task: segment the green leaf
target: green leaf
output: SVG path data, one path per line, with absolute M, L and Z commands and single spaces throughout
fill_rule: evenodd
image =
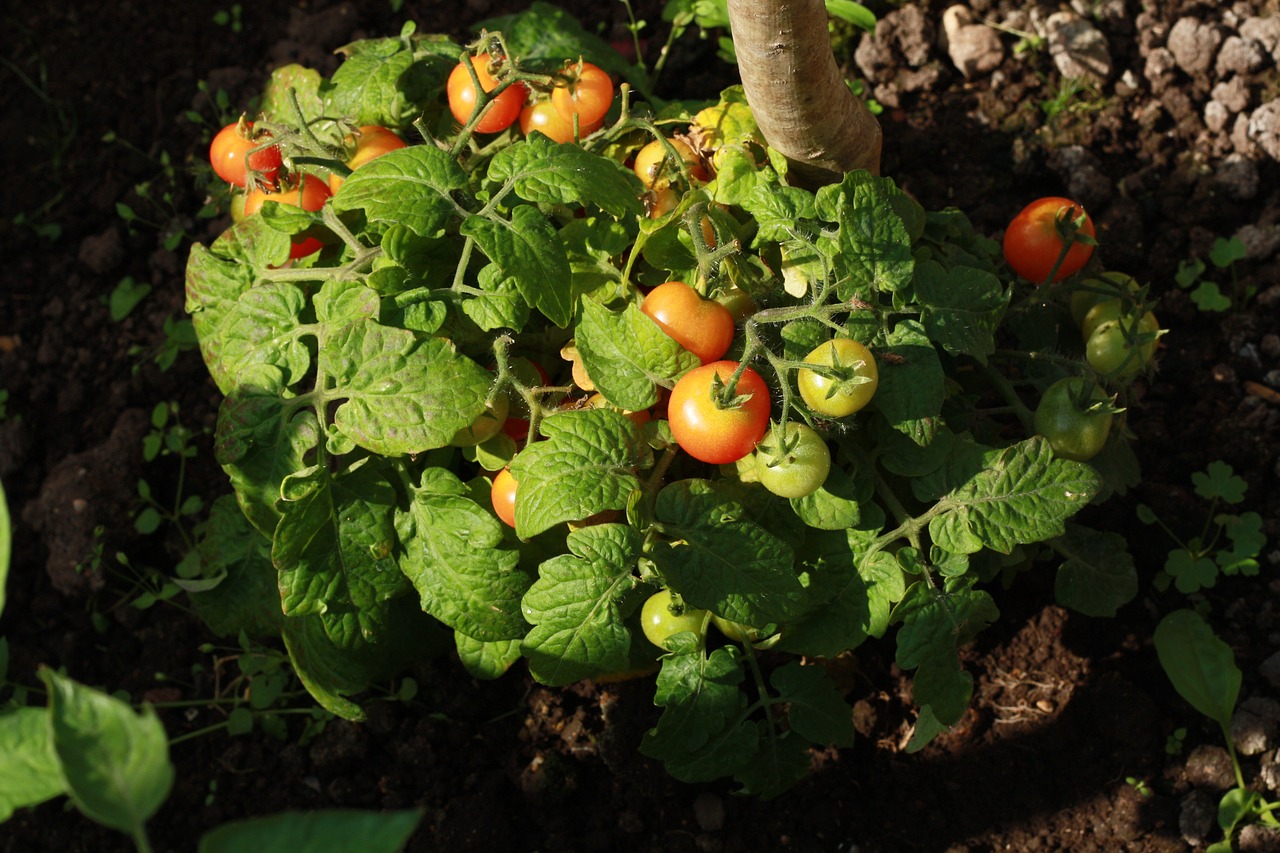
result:
M 1169 553 L 1164 566 L 1165 571 L 1174 578 L 1177 589 L 1184 594 L 1190 594 L 1216 586 L 1218 567 L 1213 559 L 1179 548 Z
M 1198 285 L 1192 290 L 1190 295 L 1192 300 L 1201 311 L 1224 312 L 1231 308 L 1231 299 L 1222 293 L 1218 284 L 1211 281 L 1200 281 Z
M 1226 792 L 1220 800 L 1217 815 L 1219 825 L 1228 840 L 1227 850 L 1232 850 L 1229 840 L 1233 837 L 1236 827 L 1252 820 L 1259 814 L 1259 806 L 1266 802 L 1260 793 L 1245 788 L 1237 787 Z
M 220 636 L 234 636 L 243 631 L 251 636 L 264 637 L 278 633 L 282 615 L 277 584 L 277 572 L 270 559 L 271 540 L 252 527 L 231 496 L 220 496 L 213 504 L 197 545 L 202 575 L 206 578 L 222 578 L 217 584 L 197 592 L 189 592 L 189 596 L 198 613 L 214 633 Z
M 1209 254 L 1211 262 L 1220 269 L 1225 269 L 1236 261 L 1246 258 L 1248 254 L 1247 247 L 1239 237 L 1232 237 L 1228 239 L 1224 238 L 1215 239 Z
M 1127 551 L 1125 538 L 1115 533 L 1098 531 L 1075 524 L 1067 524 L 1063 535 L 1051 543 L 1055 550 L 1066 558 L 1056 574 L 1055 597 L 1059 604 L 1086 615 L 1096 617 L 1114 617 L 1119 607 L 1134 599 L 1138 591 L 1138 578 L 1132 557 Z
M 869 32 L 874 31 L 876 24 L 876 18 L 874 13 L 865 6 L 852 0 L 825 0 L 826 9 L 829 15 L 847 22 Z
M 424 470 L 421 483 L 415 490 L 408 511 L 400 515 L 397 524 L 404 552 L 399 566 L 420 594 L 422 609 L 450 627 L 478 641 L 489 642 L 519 639 L 528 628 L 520 611 L 520 600 L 533 580 L 518 568 L 519 553 L 503 546 L 503 527 L 491 510 L 476 503 L 456 476 L 441 467 Z
M 168 742 L 163 726 L 149 705 L 138 715 L 126 703 L 74 681 L 47 668 L 39 673 L 49 692 L 49 717 L 53 749 L 60 763 L 68 794 L 79 810 L 93 821 L 137 837 L 142 834 L 145 823 L 163 804 L 173 784 L 174 769 L 169 759 Z
M 767 721 L 759 721 L 755 724 L 759 734 L 754 755 L 734 775 L 734 779 L 743 785 L 742 790 L 737 793 L 748 794 L 766 801 L 787 791 L 810 771 L 812 764 L 808 740 L 794 732 L 777 733 L 769 730 Z
M 589 409 L 559 413 L 542 421 L 541 428 L 546 440 L 527 446 L 512 462 L 511 471 L 518 484 L 515 506 L 516 532 L 523 539 L 528 539 L 562 522 L 579 521 L 604 511 L 625 509 L 631 493 L 641 487 L 635 471 L 649 454 L 634 423 L 618 412 L 607 409 Z
M 1178 693 L 1202 714 L 1219 723 L 1225 734 L 1229 735 L 1231 719 L 1241 687 L 1242 673 L 1236 665 L 1231 647 L 1216 636 L 1211 628 L 1197 612 L 1187 609 L 1180 609 L 1167 614 L 1156 627 L 1153 638 L 1159 661 Z
M 640 197 L 643 190 L 634 173 L 612 158 L 599 156 L 573 143 L 557 143 L 538 133 L 503 149 L 494 156 L 486 175 L 487 182 L 499 184 L 510 183 L 520 198 L 537 204 L 595 205 L 617 218 L 635 217 L 644 213 Z
M 973 553 L 983 547 L 1007 554 L 1017 545 L 1041 541 L 1062 534 L 1066 520 L 1087 505 L 1100 486 L 1096 473 L 1086 464 L 1056 458 L 1047 441 L 1038 435 L 1003 450 L 987 468 L 942 498 L 940 504 L 946 511 L 930 520 L 929 530 L 935 544 L 952 553 Z
M 917 265 L 915 272 L 915 292 L 922 306 L 922 319 L 926 333 L 949 353 L 970 356 L 985 364 L 988 356 L 996 350 L 995 333 L 1008 303 L 1008 295 L 1002 287 L 999 278 L 989 272 L 965 266 L 958 266 L 946 269 L 934 261 L 926 261 Z
M 525 618 L 534 626 L 523 642 L 522 652 L 529 660 L 530 672 L 540 683 L 562 686 L 592 676 L 627 669 L 630 659 L 631 633 L 623 623 L 620 607 L 625 595 L 639 584 L 633 572 L 641 544 L 637 529 L 623 524 L 602 524 L 579 529 L 569 534 L 567 543 L 571 553 L 542 562 L 538 579 L 526 593 L 522 603 Z
M 112 291 L 109 298 L 109 310 L 112 320 L 118 322 L 128 316 L 132 311 L 151 291 L 151 284 L 136 282 L 132 276 L 125 276 Z
M 465 214 L 451 195 L 467 186 L 467 175 L 448 153 L 431 145 L 414 145 L 389 152 L 363 165 L 344 181 L 331 202 L 336 212 L 363 210 L 366 219 L 378 232 L 401 224 L 421 237 L 435 237 L 441 235 L 448 221 Z
M 462 49 L 446 41 L 449 51 L 436 48 L 442 55 L 433 55 L 434 51 L 420 57 L 406 38 L 395 37 L 357 41 L 338 49 L 345 57 L 326 88 L 325 107 L 327 114 L 353 117 L 357 125 L 380 125 L 394 128 L 406 126 L 422 113 L 425 99 L 430 96 L 443 78 L 446 69 L 454 65 L 445 56 L 456 57 Z
M 472 677 L 482 680 L 494 680 L 506 673 L 515 662 L 521 658 L 521 639 L 512 639 L 486 642 L 472 638 L 460 632 L 455 631 L 455 645 L 461 663 Z
M 463 235 L 473 238 L 485 255 L 499 267 L 506 276 L 513 279 L 526 302 L 562 329 L 568 325 L 573 313 L 570 269 L 566 250 L 557 233 L 545 215 L 536 206 L 525 204 L 513 208 L 510 221 L 498 217 L 470 216 L 462 224 L 460 230 Z
M 745 719 L 746 698 L 738 688 L 744 676 L 736 647 L 726 646 L 708 654 L 700 648 L 689 653 L 666 655 L 658 676 L 654 703 L 665 709 L 656 726 L 645 734 L 640 747 L 643 754 L 662 761 L 675 778 L 688 782 L 707 781 L 738 772 L 753 758 L 759 739 L 755 726 Z
M 664 538 L 654 543 L 650 554 L 665 579 L 692 606 L 711 611 L 731 621 L 757 628 L 786 621 L 803 613 L 807 595 L 795 574 L 793 549 L 747 517 L 742 506 L 720 494 L 705 480 L 682 480 L 668 485 L 658 495 L 655 512 Z
M 385 602 L 407 592 L 410 584 L 399 571 L 392 553 L 397 539 L 393 521 L 397 495 L 376 460 L 368 459 L 336 475 L 317 467 L 288 478 L 281 503 L 282 517 L 273 542 L 272 560 L 277 569 L 283 613 L 290 616 L 319 615 L 330 638 L 339 646 L 349 647 L 373 639 L 384 630 Z
M 1249 512 L 1236 516 L 1217 516 L 1216 521 L 1221 525 L 1232 545 L 1231 549 L 1220 551 L 1214 560 L 1225 575 L 1256 575 L 1258 571 L 1257 557 L 1266 543 L 1261 516 L 1255 512 Z
M 226 823 L 200 837 L 198 853 L 240 853 L 251 850 L 255 853 L 345 853 L 357 849 L 364 853 L 397 853 L 405 847 L 421 819 L 422 813 L 416 810 L 385 811 L 329 810 L 325 811 L 287 812 Z
M 58 759 L 52 747 L 52 731 L 46 709 L 33 707 L 16 707 L 0 712 L 0 823 L 7 821 L 17 809 L 36 805 L 64 793 L 65 787 Z
M 306 296 L 300 288 L 288 283 L 266 283 L 248 290 L 233 304 L 226 306 L 216 330 L 207 329 L 199 333 L 206 364 L 223 394 L 231 393 L 249 368 L 264 364 L 277 366 L 283 373 L 285 385 L 293 385 L 301 381 L 311 368 L 311 354 L 301 335 L 301 315 L 306 307 Z M 197 323 L 201 315 L 197 314 L 192 321 Z
M 807 496 L 790 499 L 790 505 L 798 517 L 810 527 L 822 530 L 844 530 L 859 526 L 862 518 L 861 502 L 870 500 L 874 486 L 869 475 L 857 468 L 852 476 L 837 466 L 833 466 L 822 486 Z
M 324 114 L 324 107 L 320 94 L 322 79 L 320 72 L 292 62 L 273 70 L 260 98 L 260 109 L 266 120 L 294 124 L 297 120 L 290 97 L 291 90 L 305 119 L 310 122 Z
M 684 349 L 633 303 L 620 312 L 612 312 L 592 300 L 583 300 L 582 319 L 576 329 L 575 341 L 587 372 L 599 392 L 612 404 L 626 410 L 639 411 L 654 405 L 658 400 L 657 386 L 672 388 L 680 375 L 699 365 L 698 357 Z
M 840 229 L 832 261 L 839 279 L 838 294 L 843 301 L 858 296 L 865 298 L 876 292 L 894 292 L 911 284 L 914 264 L 910 236 L 891 199 L 893 195 L 901 193 L 891 179 L 874 176 L 865 171 L 848 172 L 840 184 L 823 187 L 817 194 L 818 213 L 821 218 L 838 223 Z
M 888 347 L 878 360 L 879 384 L 872 404 L 894 428 L 911 438 L 920 448 L 929 445 L 938 430 L 942 404 L 945 398 L 945 376 L 936 350 L 923 326 L 917 320 L 904 320 L 897 323 L 888 338 Z
M 798 661 L 792 661 L 776 669 L 769 679 L 779 694 L 778 700 L 788 704 L 787 717 L 791 730 L 815 743 L 846 747 L 853 746 L 854 734 L 851 708 L 843 698 L 827 671 L 819 666 L 804 666 Z
M 521 295 L 518 283 L 514 277 L 505 275 L 496 264 L 488 264 L 480 270 L 477 278 L 482 295 L 472 295 L 462 303 L 462 310 L 481 330 L 490 331 L 504 328 L 519 331 L 526 325 L 530 314 L 528 305 Z
M 458 430 L 470 425 L 483 410 L 493 377 L 484 368 L 457 352 L 450 341 L 361 320 L 331 330 L 324 336 L 319 358 L 320 372 L 329 379 L 328 397 L 343 399 L 333 414 L 333 427 L 358 445 L 380 455 L 413 454 L 448 445 Z
M 528 9 L 509 15 L 492 18 L 475 25 L 473 30 L 502 31 L 508 49 L 524 61 L 541 60 L 558 69 L 566 58 L 576 59 L 580 56 L 614 74 L 626 77 L 632 70 L 619 53 L 600 37 L 587 31 L 573 15 L 554 5 L 538 0 L 529 5 Z
M 1243 501 L 1248 482 L 1234 473 L 1233 467 L 1221 461 L 1214 461 L 1209 464 L 1204 472 L 1195 472 L 1190 476 L 1197 495 L 1207 500 L 1220 499 L 1229 504 L 1237 504 Z

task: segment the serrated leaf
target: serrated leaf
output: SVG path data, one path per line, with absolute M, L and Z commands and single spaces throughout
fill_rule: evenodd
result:
M 290 479 L 291 488 L 280 505 L 283 514 L 272 545 L 272 561 L 277 569 L 283 611 L 287 615 L 318 615 L 334 643 L 345 648 L 374 638 L 384 630 L 385 602 L 407 592 L 410 584 L 399 571 L 392 553 L 397 539 L 393 519 L 397 495 L 374 460 L 335 475 L 315 469 Z
M 467 175 L 447 153 L 431 145 L 415 145 L 391 151 L 363 165 L 344 181 L 331 202 L 336 212 L 363 210 L 366 220 L 380 231 L 401 224 L 421 237 L 439 237 L 448 221 L 463 214 L 452 194 L 467 187 Z
M 873 404 L 893 427 L 911 438 L 917 445 L 924 447 L 931 443 L 939 427 L 941 407 L 945 397 L 945 376 L 936 350 L 921 324 L 915 320 L 903 320 L 896 324 L 888 337 L 888 345 L 883 355 L 877 358 L 879 382 Z
M 989 467 L 940 500 L 947 510 L 930 521 L 929 530 L 935 544 L 952 553 L 973 553 L 983 547 L 1007 554 L 1017 545 L 1041 541 L 1062 534 L 1066 520 L 1088 504 L 1100 486 L 1097 474 L 1086 464 L 1056 458 L 1047 441 L 1038 435 L 1003 450 Z
M 496 184 L 510 183 L 519 197 L 529 202 L 586 206 L 595 205 L 617 218 L 635 217 L 644 213 L 640 197 L 643 189 L 634 173 L 615 160 L 592 153 L 573 143 L 557 143 L 539 134 L 508 146 L 495 155 L 486 174 L 486 180 Z
M 656 726 L 645 734 L 639 749 L 643 754 L 662 761 L 673 776 L 685 782 L 705 781 L 736 773 L 751 760 L 758 744 L 758 734 L 754 725 L 745 719 L 746 699 L 739 688 L 744 675 L 735 647 L 725 647 L 708 654 L 701 649 L 685 654 L 671 654 L 665 657 L 658 678 L 654 703 L 665 709 Z
M 777 648 L 799 654 L 834 657 L 844 651 L 858 647 L 866 638 L 883 636 L 888 627 L 892 604 L 902 598 L 905 588 L 902 572 L 892 555 L 880 551 L 859 560 L 854 547 L 855 534 L 841 532 L 822 537 L 824 543 L 819 556 L 806 564 L 809 576 L 808 597 L 816 603 L 812 610 L 785 626 Z
M 505 674 L 514 663 L 521 658 L 521 639 L 512 639 L 486 642 L 468 636 L 455 630 L 455 646 L 461 663 L 472 677 L 483 680 L 494 680 Z
M 1236 504 L 1243 501 L 1247 486 L 1247 482 L 1236 474 L 1231 466 L 1219 460 L 1210 463 L 1204 472 L 1195 472 L 1190 476 L 1197 495 L 1207 500 L 1220 499 L 1229 504 Z
M 743 786 L 739 793 L 752 795 L 763 800 L 771 799 L 787 791 L 810 771 L 812 764 L 809 741 L 793 732 L 772 733 L 767 730 L 767 721 L 761 721 L 755 724 L 759 732 L 755 753 L 748 762 L 734 774 L 734 779 Z
M 874 488 L 869 476 L 859 469 L 851 475 L 836 465 L 831 468 L 823 485 L 807 496 L 790 499 L 790 505 L 798 517 L 810 527 L 822 530 L 844 530 L 859 526 L 862 519 L 861 502 L 869 499 Z
M 502 32 L 508 49 L 523 61 L 540 60 L 552 62 L 558 68 L 567 57 L 576 60 L 580 56 L 615 75 L 625 77 L 634 71 L 625 61 L 622 56 L 600 37 L 584 29 L 576 17 L 555 5 L 537 0 L 526 9 L 516 13 L 488 19 L 474 26 L 475 31 L 483 29 Z
M 126 703 L 44 668 L 40 673 L 49 693 L 48 717 L 54 750 L 69 794 L 76 807 L 93 821 L 138 837 L 147 821 L 164 802 L 173 784 L 174 769 L 169 759 L 168 740 L 162 725 L 149 705 L 139 715 Z
M 241 853 L 250 849 L 256 853 L 344 853 L 357 849 L 364 853 L 399 853 L 416 830 L 423 814 L 417 810 L 370 810 L 364 811 L 339 809 L 322 811 L 288 812 L 226 823 L 203 835 L 199 840 L 198 853 Z
M 282 371 L 287 386 L 299 382 L 311 367 L 311 355 L 300 334 L 301 314 L 306 306 L 306 297 L 298 287 L 287 283 L 267 283 L 246 290 L 235 303 L 226 306 L 216 329 L 205 329 L 201 336 L 202 350 L 209 370 L 220 390 L 225 394 L 233 392 L 245 370 L 260 364 L 274 365 Z
M 570 552 L 541 563 L 539 578 L 525 594 L 522 604 L 525 618 L 534 626 L 522 643 L 522 652 L 529 661 L 530 672 L 541 684 L 562 685 L 597 675 L 626 669 L 630 661 L 631 633 L 623 623 L 620 606 L 624 596 L 639 584 L 633 572 L 641 543 L 636 529 L 622 524 L 604 524 L 582 528 L 569 534 L 567 542 Z
M 441 55 L 419 56 L 407 39 L 399 38 L 364 39 L 345 46 L 339 50 L 346 58 L 334 73 L 326 89 L 325 106 L 328 114 L 353 117 L 357 125 L 405 126 L 422 112 L 423 102 L 454 62 Z M 461 53 L 461 48 L 452 45 L 452 58 Z
M 1216 636 L 1211 628 L 1197 612 L 1181 608 L 1168 614 L 1157 625 L 1153 637 L 1159 661 L 1179 694 L 1202 714 L 1219 723 L 1224 732 L 1229 732 L 1232 716 L 1242 683 L 1242 673 L 1236 665 L 1231 647 Z
M 788 704 L 787 717 L 791 730 L 814 743 L 847 747 L 853 745 L 854 733 L 851 707 L 841 696 L 834 682 L 821 666 L 803 666 L 796 660 L 777 668 L 769 678 L 778 693 L 780 701 Z
M 57 756 L 53 749 L 49 714 L 46 709 L 34 707 L 14 707 L 0 713 L 0 823 L 7 821 L 17 809 L 34 806 L 64 793 L 65 787 Z
M 915 293 L 922 306 L 922 319 L 927 335 L 950 353 L 971 356 L 985 365 L 988 356 L 996 350 L 995 333 L 1008 303 L 1008 296 L 995 274 L 965 266 L 957 266 L 947 270 L 933 260 L 916 265 L 914 282 Z
M 399 566 L 420 594 L 422 609 L 450 627 L 474 639 L 487 642 L 519 639 L 528 628 L 520 610 L 520 601 L 533 579 L 518 569 L 519 553 L 503 546 L 503 528 L 491 511 L 475 502 L 455 475 L 441 468 L 424 470 L 421 486 L 415 490 L 408 512 L 400 517 L 398 525 L 404 553 Z
M 1137 572 L 1123 536 L 1115 533 L 1098 531 L 1075 524 L 1067 524 L 1063 535 L 1052 542 L 1055 550 L 1066 558 L 1056 574 L 1055 595 L 1057 603 L 1089 616 L 1114 617 L 1118 609 L 1136 596 L 1138 591 Z
M 890 198 L 901 192 L 891 179 L 874 176 L 866 172 L 857 171 L 846 174 L 841 184 L 825 186 L 817 193 L 817 212 L 822 219 L 838 223 L 840 229 L 831 261 L 841 282 L 838 288 L 839 297 L 845 300 L 858 296 L 865 298 L 873 293 L 898 291 L 911 283 L 914 261 L 911 249 L 911 239 Z
M 621 312 L 613 312 L 590 299 L 582 302 L 582 319 L 576 329 L 575 341 L 587 372 L 601 394 L 612 404 L 626 410 L 639 411 L 654 405 L 658 400 L 657 386 L 672 388 L 678 377 L 700 363 L 697 356 L 682 347 L 634 304 L 630 304 Z
M 222 580 L 216 585 L 198 592 L 189 592 L 189 596 L 198 613 L 214 633 L 220 636 L 234 636 L 243 631 L 250 636 L 263 637 L 278 633 L 282 615 L 277 584 L 277 572 L 270 559 L 271 540 L 252 527 L 231 496 L 222 496 L 214 501 L 197 546 L 202 574 L 206 577 L 222 576 Z
M 462 311 L 482 330 L 511 329 L 519 332 L 529 319 L 529 307 L 522 296 L 517 282 L 512 276 L 504 276 L 497 264 L 490 264 L 483 267 L 477 277 L 482 295 L 472 295 L 462 303 Z
M 311 121 L 323 115 L 324 105 L 320 95 L 322 77 L 319 71 L 293 63 L 274 68 L 260 98 L 260 111 L 268 121 L 292 124 L 298 120 L 292 105 L 294 98 L 306 121 Z M 289 97 L 292 89 L 293 98 Z
M 483 410 L 493 376 L 472 360 L 458 353 L 450 341 L 361 320 L 328 331 L 323 338 L 319 359 L 320 372 L 328 379 L 329 398 L 343 400 L 333 413 L 333 426 L 356 444 L 381 455 L 413 454 L 448 445 L 458 430 L 470 425 Z
M 793 553 L 788 545 L 746 517 L 744 507 L 720 494 L 706 480 L 684 480 L 670 484 L 658 494 L 655 511 L 664 538 L 654 543 L 650 555 L 669 584 L 692 606 L 709 610 L 733 622 L 758 627 L 788 620 L 803 613 L 807 595 L 795 574 Z
M 512 209 L 510 221 L 499 217 L 469 216 L 459 229 L 463 235 L 473 238 L 483 253 L 501 269 L 505 276 L 513 279 L 526 302 L 562 329 L 568 325 L 573 313 L 570 270 L 566 251 L 557 233 L 545 215 L 535 205 L 523 204 Z
M 546 439 L 528 446 L 512 460 L 511 471 L 519 485 L 515 505 L 516 532 L 523 539 L 528 539 L 562 522 L 582 520 L 606 510 L 623 510 L 631 493 L 641 486 L 635 471 L 647 456 L 647 450 L 634 423 L 618 412 L 607 409 L 589 409 L 559 413 L 543 421 L 541 427 Z

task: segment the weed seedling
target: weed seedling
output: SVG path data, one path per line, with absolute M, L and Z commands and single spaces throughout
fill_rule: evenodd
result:
M 1235 263 L 1246 256 L 1246 247 L 1238 237 L 1215 239 L 1208 258 L 1215 269 L 1228 271 L 1230 281 L 1230 295 L 1224 293 L 1216 281 L 1201 278 L 1208 268 L 1202 259 L 1192 259 L 1180 263 L 1174 279 L 1181 289 L 1190 291 L 1190 298 L 1202 312 L 1225 312 L 1234 306 L 1241 309 L 1257 292 L 1256 286 L 1241 283 Z

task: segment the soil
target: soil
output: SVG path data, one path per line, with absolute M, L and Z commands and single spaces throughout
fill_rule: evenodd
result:
M 961 724 L 919 754 L 902 750 L 915 711 L 889 645 L 868 644 L 845 672 L 859 737 L 853 748 L 815 755 L 812 775 L 771 803 L 734 796 L 731 786 L 677 784 L 635 748 L 656 717 L 650 681 L 544 689 L 517 672 L 495 683 L 476 683 L 445 655 L 412 671 L 420 690 L 410 702 L 370 699 L 368 721 L 310 727 L 287 716 L 288 736 L 207 734 L 175 743 L 176 787 L 149 827 L 156 851 L 191 850 L 199 834 L 230 820 L 297 808 L 422 809 L 410 851 L 809 851 L 1184 850 L 1214 841 L 1216 798 L 1232 784 L 1220 733 L 1176 695 L 1160 670 L 1149 638 L 1159 614 L 1198 600 L 1237 656 L 1252 729 L 1242 759 L 1249 786 L 1276 797 L 1280 686 L 1274 673 L 1280 642 L 1280 470 L 1280 100 L 1280 11 L 1275 0 L 1109 0 L 1078 4 L 1107 46 L 1106 80 L 1071 97 L 1053 47 L 1015 52 L 1019 36 L 1000 30 L 991 64 L 965 78 L 941 44 L 943 2 L 877 5 L 878 35 L 844 42 L 843 60 L 884 108 L 885 170 L 929 208 L 955 205 L 992 236 L 1034 195 L 1072 194 L 1093 212 L 1108 265 L 1152 282 L 1169 333 L 1131 419 L 1143 483 L 1092 514 L 1094 523 L 1127 537 L 1143 591 L 1113 619 L 1087 618 L 1054 606 L 1050 573 L 1028 573 L 995 594 L 1002 618 L 964 653 L 976 685 L 972 708 Z M 334 48 L 361 36 L 394 34 L 406 18 L 463 40 L 477 20 L 525 6 L 508 0 L 345 2 L 50 3 L 5 12 L 0 123 L 4 160 L 19 164 L 6 178 L 0 230 L 7 265 L 0 294 L 0 468 L 17 529 L 0 635 L 8 639 L 10 681 L 33 686 L 38 665 L 63 667 L 76 679 L 153 703 L 210 698 L 235 674 L 214 636 L 177 602 L 136 609 L 137 581 L 111 555 L 125 553 L 134 572 L 171 571 L 183 542 L 133 532 L 139 478 L 159 494 L 221 495 L 228 489 L 208 446 L 219 399 L 196 352 L 183 350 L 165 370 L 154 359 L 183 310 L 183 266 L 190 241 L 210 242 L 226 220 L 197 216 L 206 199 L 193 176 L 217 112 L 207 93 L 225 90 L 233 107 L 245 104 L 273 67 L 295 60 L 331 72 Z M 1172 529 L 1192 536 L 1209 510 L 1189 479 L 1217 459 L 1248 480 L 1246 499 L 1231 510 L 1260 512 L 1268 540 L 1258 577 L 1228 578 L 1193 599 L 1152 586 L 1172 542 L 1136 519 L 1137 504 L 1149 504 Z M 0 828 L 0 851 L 106 851 L 131 849 L 126 837 L 88 821 L 59 800 L 17 814 Z M 1249 247 L 1233 272 L 1255 296 L 1223 313 L 1204 313 L 1174 281 L 1180 262 L 1206 258 L 1215 238 L 1235 235 Z M 665 94 L 707 97 L 734 77 L 714 56 L 714 40 L 690 35 L 675 45 Z M 145 461 L 141 449 L 154 405 L 172 400 L 197 440 L 180 482 L 174 456 Z M 973 15 L 1026 31 L 1041 27 L 1058 6 L 970 0 Z M 623 36 L 624 5 L 578 0 L 562 5 L 609 37 Z M 176 738 L 222 721 L 216 706 L 162 707 L 167 732 Z M 126 276 L 153 289 L 125 320 L 111 320 L 107 299 Z M 657 1 L 634 3 L 655 51 L 665 31 Z M 1275 834 L 1253 827 L 1236 840 L 1240 850 L 1280 850 Z M 1206 274 L 1228 288 L 1232 276 L 1209 265 Z M 237 9 L 241 28 L 214 22 Z

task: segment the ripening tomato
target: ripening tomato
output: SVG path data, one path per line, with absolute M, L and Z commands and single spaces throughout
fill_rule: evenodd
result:
M 556 87 L 551 93 L 551 102 L 557 112 L 572 125 L 573 117 L 577 116 L 579 126 L 600 125 L 612 104 L 614 89 L 613 83 L 607 72 L 590 62 L 581 62 L 569 70 L 572 78 L 566 85 Z
M 667 640 L 676 634 L 683 632 L 691 632 L 696 635 L 701 636 L 708 611 L 684 606 L 677 608 L 670 589 L 662 589 L 646 599 L 641 610 L 641 627 L 647 639 L 656 646 L 665 649 Z
M 735 462 L 750 453 L 768 429 L 771 402 L 770 390 L 759 374 L 749 367 L 743 371 L 736 385 L 734 404 L 722 408 L 720 401 L 724 383 L 728 382 L 740 366 L 736 361 L 724 360 L 710 363 L 694 369 L 680 378 L 671 393 L 668 403 L 668 420 L 673 436 L 680 447 L 696 459 L 711 464 L 723 464 Z
M 378 125 L 366 125 L 360 127 L 356 134 L 347 138 L 348 145 L 355 144 L 352 153 L 346 164 L 353 171 L 366 163 L 391 151 L 406 147 L 407 143 L 392 130 Z M 331 192 L 335 194 L 344 181 L 343 177 L 332 173 L 327 180 Z
M 665 141 L 675 150 L 682 163 L 674 163 L 666 147 L 661 140 L 653 140 L 640 149 L 636 156 L 633 166 L 634 172 L 648 188 L 658 190 L 670 186 L 674 179 L 683 169 L 687 169 L 689 176 L 695 180 L 705 182 L 708 176 L 693 148 L 681 139 L 672 138 Z
M 1068 377 L 1057 381 L 1045 391 L 1034 413 L 1033 422 L 1035 432 L 1048 440 L 1055 455 L 1060 458 L 1083 462 L 1096 456 L 1105 445 L 1113 423 L 1113 412 L 1110 399 L 1097 384 L 1082 377 Z
M 572 117 L 565 118 L 549 101 L 540 101 L 524 106 L 519 117 L 519 126 L 525 137 L 536 131 L 545 135 L 553 141 L 561 143 L 569 143 L 585 137 L 602 127 L 600 122 L 589 124 L 580 120 L 576 138 Z
M 878 369 L 872 353 L 860 342 L 847 338 L 835 338 L 813 349 L 804 359 L 805 363 L 833 368 L 846 374 L 843 378 L 825 376 L 815 370 L 803 369 L 798 371 L 797 384 L 804 402 L 814 413 L 832 418 L 846 417 L 862 409 L 873 397 L 878 386 Z
M 260 211 L 264 203 L 269 201 L 298 207 L 311 212 L 320 210 L 331 195 L 326 182 L 313 175 L 303 174 L 297 184 L 283 187 L 276 191 L 250 190 L 246 195 L 244 203 L 244 216 L 250 216 Z M 307 236 L 293 242 L 290 253 L 291 258 L 305 257 L 323 248 L 323 243 L 314 237 Z
M 471 424 L 458 430 L 451 441 L 451 446 L 460 447 L 468 447 L 482 444 L 497 435 L 504 427 L 510 408 L 510 400 L 505 391 L 497 396 L 492 405 L 487 407 Z
M 641 311 L 655 321 L 666 334 L 695 355 L 705 364 L 718 360 L 728 351 L 733 339 L 735 328 L 732 314 L 723 304 L 705 298 L 683 281 L 668 281 L 653 289 L 642 302 Z
M 214 171 L 220 178 L 237 187 L 246 188 L 248 169 L 258 174 L 259 182 L 268 185 L 274 185 L 283 162 L 279 146 L 270 146 L 253 152 L 269 135 L 256 136 L 252 133 L 253 121 L 244 121 L 227 124 L 214 136 L 210 146 L 210 161 Z
M 1080 205 L 1068 199 L 1059 197 L 1044 197 L 1032 202 L 1016 215 L 1007 227 L 1003 239 L 1003 250 L 1005 259 L 1016 274 L 1036 285 L 1045 284 L 1053 272 L 1053 281 L 1060 281 L 1080 271 L 1092 255 L 1095 230 L 1091 219 Z M 1072 243 L 1056 272 L 1054 268 L 1063 252 L 1065 244 L 1060 228 L 1074 221 L 1080 221 Z
M 831 467 L 831 454 L 826 442 L 819 433 L 807 425 L 796 421 L 787 421 L 785 432 L 777 427 L 771 428 L 754 451 L 758 461 L 757 474 L 760 483 L 773 494 L 786 498 L 799 498 L 811 494 L 825 483 Z
M 486 107 L 474 129 L 481 133 L 496 133 L 505 129 L 515 122 L 528 95 L 527 87 L 521 81 L 515 81 L 496 96 Z M 446 84 L 449 107 L 455 119 L 464 125 L 469 121 L 478 101 L 478 94 L 465 65 L 460 62 L 451 72 Z M 469 57 L 484 92 L 491 92 L 498 86 L 498 82 L 488 71 L 488 56 Z
M 513 528 L 515 527 L 515 503 L 518 484 L 508 467 L 503 469 L 495 476 L 491 486 L 491 503 L 496 514 L 504 523 Z

